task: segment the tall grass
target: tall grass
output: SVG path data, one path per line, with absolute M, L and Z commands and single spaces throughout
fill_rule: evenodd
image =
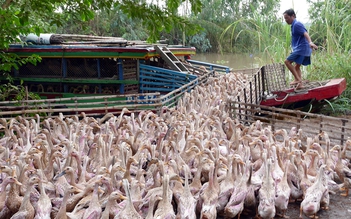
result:
M 263 16 L 255 11 L 254 10 L 249 18 L 243 18 L 239 19 L 231 24 L 226 28 L 224 30 L 220 36 L 220 41 L 223 48 L 228 48 L 229 43 L 231 50 L 230 52 L 238 53 L 241 52 L 251 52 L 266 53 L 269 58 L 272 62 L 276 61 L 276 57 L 281 57 L 281 53 L 286 54 L 288 48 L 290 44 L 290 35 L 286 35 L 286 29 L 280 20 L 275 17 L 271 17 Z M 281 41 L 283 37 L 287 37 L 285 41 Z

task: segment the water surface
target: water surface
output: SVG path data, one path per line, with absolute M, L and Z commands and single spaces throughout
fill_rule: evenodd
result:
M 208 53 L 199 53 L 190 57 L 194 60 L 206 62 L 221 65 L 227 66 L 233 69 L 233 70 L 244 69 L 258 68 L 264 65 L 268 64 L 267 59 L 264 55 L 256 54 L 228 54 Z

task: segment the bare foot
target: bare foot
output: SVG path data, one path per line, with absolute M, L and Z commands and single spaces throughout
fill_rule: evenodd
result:
M 291 86 L 295 85 L 299 83 L 300 82 L 295 80 L 290 83 Z
M 303 89 L 304 87 L 301 81 L 300 83 L 299 83 L 295 85 L 295 89 Z
M 297 85 L 299 83 L 308 83 L 309 81 L 310 80 L 306 80 L 298 81 L 295 80 L 291 82 L 290 85 L 293 86 Z

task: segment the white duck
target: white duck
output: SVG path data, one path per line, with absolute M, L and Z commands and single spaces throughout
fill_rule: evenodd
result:
M 228 202 L 236 184 L 234 178 L 238 176 L 233 176 L 236 171 L 234 172 L 234 168 L 237 169 L 237 163 L 239 163 L 244 164 L 240 155 L 235 154 L 233 155 L 229 155 L 228 158 L 229 162 L 230 160 L 228 172 L 225 178 L 220 183 L 220 187 L 219 198 L 217 207 L 217 211 L 219 212 L 223 211 Z
M 125 206 L 114 218 L 115 219 L 129 219 L 133 218 L 138 219 L 142 219 L 141 215 L 137 212 L 133 204 L 130 192 L 129 183 L 127 179 L 123 179 L 123 183 L 124 189 L 126 193 L 127 198 L 127 202 Z
M 325 196 L 325 193 L 329 193 L 327 188 L 324 184 L 325 180 L 326 177 L 325 172 L 326 165 L 324 163 L 319 169 L 317 180 L 306 190 L 306 194 L 304 199 L 301 203 L 300 208 L 300 218 L 302 218 L 304 212 L 307 216 L 313 216 L 313 218 L 316 218 L 316 214 L 320 209 L 323 196 Z
M 248 188 L 251 182 L 252 171 L 252 167 L 249 161 L 248 160 L 248 164 L 247 164 L 243 174 L 240 180 L 234 190 L 225 208 L 225 216 L 228 217 L 233 218 L 237 216 L 238 216 L 238 219 L 240 219 L 241 214 L 244 209 L 244 205 L 246 197 L 248 192 Z
M 285 169 L 283 177 L 280 182 L 276 185 L 275 198 L 275 204 L 277 211 L 280 211 L 282 213 L 278 215 L 286 219 L 286 215 L 285 214 L 288 208 L 288 206 L 290 195 L 291 189 L 289 185 L 287 180 L 287 176 L 290 160 L 287 160 L 285 165 Z
M 351 182 L 351 169 L 343 163 L 343 160 L 341 154 L 341 147 L 340 145 L 336 145 L 330 150 L 332 151 L 336 150 L 338 154 L 338 157 L 335 166 L 335 172 L 336 174 L 339 178 L 342 183 L 344 183 L 344 187 L 341 188 L 341 190 L 345 190 L 345 193 L 340 194 L 343 196 L 348 196 L 350 186 Z
M 275 206 L 275 182 L 272 177 L 271 172 L 271 168 L 272 164 L 270 159 L 267 160 L 266 157 L 264 162 L 265 168 L 265 174 L 263 179 L 261 188 L 259 190 L 259 199 L 258 212 L 261 217 L 265 219 L 272 219 L 275 215 L 276 211 Z
M 217 211 L 216 209 L 218 202 L 218 200 L 219 188 L 216 188 L 215 184 L 216 178 L 215 180 L 216 174 L 216 170 L 215 172 L 216 165 L 212 164 L 210 168 L 209 177 L 209 181 L 204 184 L 200 193 L 200 197 L 197 206 L 201 205 L 201 214 L 200 218 L 211 218 L 215 219 L 217 215 Z
M 189 219 L 196 218 L 196 200 L 190 190 L 189 184 L 188 181 L 188 176 L 190 173 L 189 167 L 187 165 L 183 165 L 183 167 L 185 174 L 185 183 L 184 190 L 183 194 L 179 197 L 178 208 L 177 217 L 183 219 Z
M 154 218 L 158 219 L 164 218 L 175 219 L 176 217 L 173 207 L 171 203 L 171 199 L 173 196 L 173 195 L 168 193 L 172 192 L 173 191 L 169 190 L 169 175 L 167 174 L 165 175 L 164 175 L 162 188 L 163 188 L 162 200 L 160 201 L 154 214 Z

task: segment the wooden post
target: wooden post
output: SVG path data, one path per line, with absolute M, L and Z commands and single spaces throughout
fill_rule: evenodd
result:
M 117 59 L 118 72 L 118 76 L 119 80 L 124 80 L 123 74 L 124 76 L 123 65 L 123 60 L 121 59 Z M 120 94 L 124 94 L 125 93 L 124 84 L 120 84 Z
M 344 143 L 345 134 L 344 136 L 345 130 L 345 125 L 347 121 L 343 119 L 342 120 L 342 126 L 341 130 L 342 132 L 341 137 L 341 141 L 340 145 L 343 145 Z M 346 140 L 345 141 L 346 143 Z

